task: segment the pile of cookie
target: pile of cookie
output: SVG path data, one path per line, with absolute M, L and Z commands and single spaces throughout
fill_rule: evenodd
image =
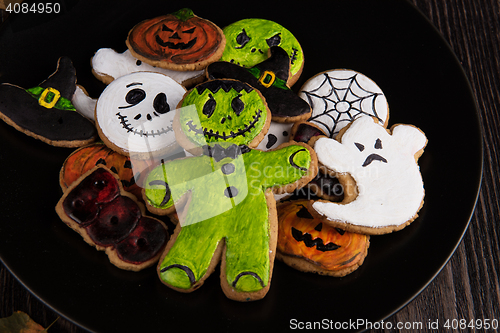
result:
M 126 40 L 127 50 L 121 54 L 107 47 L 97 51 L 91 60 L 93 75 L 107 85 L 98 98 L 89 97 L 84 88 L 76 84 L 76 72 L 69 57 L 60 57 L 56 72 L 35 88 L 26 89 L 8 84 L 0 84 L 0 117 L 18 130 L 52 145 L 78 148 L 65 160 L 59 175 L 63 195 L 55 207 L 59 217 L 88 243 L 107 254 L 116 267 L 137 271 L 156 264 L 159 278 L 166 285 L 181 292 L 190 292 L 199 288 L 220 263 L 222 290 L 231 300 L 246 301 L 262 299 L 269 290 L 275 257 L 298 270 L 339 277 L 351 273 L 362 264 L 367 254 L 371 235 L 385 234 L 402 229 L 414 220 L 423 203 L 424 187 L 417 162 L 427 143 L 425 135 L 415 126 L 398 124 L 388 129 L 389 109 L 385 95 L 371 79 L 353 70 L 337 69 L 324 71 L 307 80 L 297 94 L 290 88 L 302 74 L 304 55 L 300 44 L 290 31 L 275 22 L 262 19 L 244 19 L 221 29 L 211 21 L 198 17 L 188 8 L 143 21 L 131 29 Z M 174 227 L 169 229 L 163 220 L 167 216 Z

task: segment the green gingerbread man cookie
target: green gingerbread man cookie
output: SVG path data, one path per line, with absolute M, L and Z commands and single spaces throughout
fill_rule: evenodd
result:
M 200 140 L 202 155 L 165 162 L 151 171 L 145 183 L 145 198 L 149 209 L 153 212 L 166 214 L 176 210 L 179 217 L 179 223 L 160 260 L 158 274 L 163 283 L 178 291 L 190 292 L 200 287 L 221 259 L 221 287 L 228 298 L 241 301 L 257 300 L 265 296 L 270 286 L 277 240 L 277 227 L 276 204 L 273 193 L 289 192 L 307 183 L 316 175 L 317 161 L 314 151 L 307 144 L 288 143 L 272 151 L 261 151 L 247 146 L 267 123 L 256 121 L 258 113 L 267 114 L 262 98 L 259 94 L 246 96 L 255 92 L 253 88 L 240 89 L 244 83 L 232 80 L 216 80 L 204 83 L 201 89 L 194 88 L 184 98 L 178 119 L 180 127 L 186 130 L 186 137 Z M 195 103 L 199 121 L 188 116 L 188 103 Z M 191 128 L 201 128 L 206 141 L 200 139 Z M 197 124 L 193 127 L 186 124 L 191 121 Z M 241 132 L 242 126 L 249 129 Z

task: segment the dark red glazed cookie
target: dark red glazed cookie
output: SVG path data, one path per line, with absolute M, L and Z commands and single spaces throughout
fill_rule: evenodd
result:
M 143 216 L 138 222 L 137 227 L 123 240 L 116 245 L 117 254 L 122 260 L 133 263 L 140 263 L 148 260 L 148 253 L 158 253 L 165 245 L 166 230 L 152 218 Z
M 134 196 L 124 190 L 118 178 L 107 168 L 99 166 L 87 172 L 69 187 L 56 206 L 56 211 L 62 220 L 83 237 L 86 242 L 107 253 L 111 262 L 119 268 L 136 271 L 152 265 L 157 261 L 169 238 L 167 228 L 163 222 L 155 218 L 144 216 L 144 206 L 138 202 Z

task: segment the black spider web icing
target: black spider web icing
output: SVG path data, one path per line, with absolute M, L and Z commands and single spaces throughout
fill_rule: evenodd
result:
M 324 130 L 329 137 L 334 138 L 342 127 L 351 122 L 360 115 L 365 115 L 375 117 L 382 123 L 385 121 L 379 116 L 376 107 L 376 101 L 377 97 L 383 95 L 382 93 L 370 91 L 361 86 L 357 78 L 359 72 L 347 78 L 337 78 L 329 76 L 328 73 L 323 73 L 324 80 L 318 87 L 309 91 L 300 91 L 306 95 L 308 102 L 313 110 L 312 115 L 307 121 L 314 123 Z

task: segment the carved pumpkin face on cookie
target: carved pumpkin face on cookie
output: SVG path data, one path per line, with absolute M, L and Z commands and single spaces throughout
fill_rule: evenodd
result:
M 224 38 L 222 33 L 219 28 L 209 21 L 195 16 L 190 9 L 182 9 L 175 13 L 158 17 L 144 21 L 138 24 L 130 31 L 128 39 L 129 48 L 139 55 L 153 61 L 164 61 L 179 65 L 189 64 L 207 59 L 223 44 Z
M 269 126 L 268 108 L 261 94 L 255 89 L 246 83 L 234 80 L 212 80 L 199 85 L 186 94 L 182 102 L 182 107 L 187 107 L 179 112 L 179 120 L 181 128 L 190 141 L 200 147 L 208 143 L 217 142 L 225 142 L 239 145 L 243 144 L 247 145 L 255 139 L 265 127 Z
M 142 199 L 142 188 L 137 185 L 142 171 L 146 170 L 149 166 L 149 160 L 136 160 L 132 163 L 129 157 L 118 153 L 109 148 L 102 143 L 95 143 L 81 148 L 73 152 L 64 162 L 60 172 L 60 184 L 63 190 L 65 190 L 86 172 L 99 165 L 104 165 L 118 176 L 125 191 L 129 192 L 135 195 L 140 202 Z
M 322 268 L 328 270 L 341 270 L 358 264 L 360 260 L 364 259 L 365 254 L 369 237 L 365 235 L 347 232 L 327 225 L 320 220 L 313 217 L 307 208 L 307 200 L 302 201 L 295 201 L 283 203 L 278 206 L 278 241 L 277 250 L 286 255 L 303 258 L 318 265 Z

